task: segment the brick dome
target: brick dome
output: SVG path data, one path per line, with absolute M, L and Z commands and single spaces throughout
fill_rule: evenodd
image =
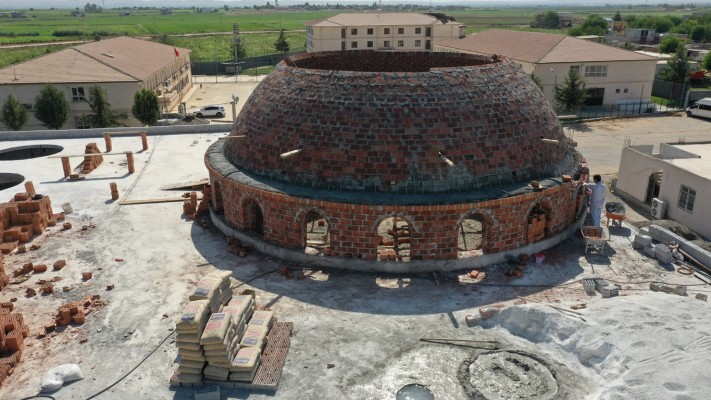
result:
M 223 152 L 227 160 L 244 172 L 311 188 L 398 193 L 431 193 L 472 190 L 502 184 L 544 179 L 576 171 L 580 156 L 569 146 L 555 113 L 540 90 L 516 64 L 506 59 L 450 53 L 398 52 L 358 52 L 309 53 L 284 60 L 257 87 L 235 122 L 231 135 L 246 137 L 228 140 Z M 559 140 L 558 144 L 544 143 L 541 138 Z

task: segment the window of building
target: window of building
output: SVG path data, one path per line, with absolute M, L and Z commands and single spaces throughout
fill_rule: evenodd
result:
M 607 65 L 592 65 L 590 66 L 586 66 L 585 69 L 585 77 L 606 77 L 607 75 Z
M 627 87 L 626 89 L 625 87 L 624 92 L 624 93 L 628 93 L 629 92 Z
M 616 93 L 620 93 L 620 89 L 618 89 L 620 88 L 616 89 Z
M 415 40 L 415 47 L 421 47 L 421 40 Z
M 430 50 L 431 48 L 431 42 L 430 40 L 426 40 L 425 43 L 425 48 L 426 50 Z
M 373 35 L 374 31 L 373 28 L 367 28 L 367 34 L 369 35 Z
M 402 35 L 403 33 L 404 35 L 404 28 L 398 28 L 398 34 Z
M 421 28 L 417 27 L 419 28 L 415 28 L 415 34 L 421 34 Z
M 341 38 L 345 38 L 346 36 L 346 30 L 347 29 L 343 28 L 341 30 Z
M 431 28 L 429 27 L 427 27 L 425 33 L 426 31 L 425 36 L 430 37 L 431 35 Z
M 86 99 L 85 96 L 84 88 L 82 87 L 77 87 L 75 88 L 71 88 L 72 94 L 72 101 L 83 101 Z
M 684 210 L 689 212 L 693 212 L 693 208 L 695 200 L 696 192 L 695 190 L 683 185 L 681 185 L 678 202 L 678 207 Z
M 358 46 L 358 42 L 356 41 L 352 41 L 351 44 L 351 48 L 357 48 Z
M 33 104 L 29 103 L 22 103 L 23 106 L 27 112 L 32 112 L 33 110 Z
M 580 72 L 580 66 L 578 65 L 572 65 L 574 66 L 570 66 L 570 71 L 572 71 L 578 74 L 579 76 Z
M 398 47 L 404 47 L 404 42 L 403 40 L 399 40 L 398 43 Z
M 373 46 L 373 41 L 368 41 L 367 43 L 367 47 L 370 48 L 374 47 Z
M 341 49 L 342 51 L 346 50 L 346 44 L 345 42 L 341 42 Z
M 390 34 L 390 28 L 384 28 L 384 34 Z
M 384 41 L 384 43 L 383 47 L 388 48 L 390 48 L 390 41 Z
M 358 33 L 358 32 L 357 28 L 352 28 L 351 31 L 351 35 L 357 35 Z
M 82 117 L 75 117 L 75 124 L 77 129 L 87 129 L 91 128 L 87 118 L 84 116 L 80 116 Z

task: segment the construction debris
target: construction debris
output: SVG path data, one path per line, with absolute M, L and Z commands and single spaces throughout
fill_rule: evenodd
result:
M 57 222 L 64 220 L 64 213 L 53 214 L 50 197 L 41 195 L 31 195 L 27 192 L 16 193 L 11 202 L 0 204 L 0 232 L 2 232 L 2 237 L 0 237 L 0 251 L 6 255 L 20 246 L 20 243 L 26 243 L 35 235 L 41 234 L 50 226 L 55 226 Z M 0 285 L 1 290 L 4 285 Z
M 650 283 L 650 290 L 654 291 L 658 291 L 670 294 L 674 294 L 682 296 L 687 296 L 687 287 L 683 285 L 674 285 L 676 286 L 666 285 L 662 284 L 653 282 L 654 283 Z
M 13 313 L 11 307 L 9 308 L 4 305 L 0 309 L 0 385 L 10 375 L 17 364 L 21 361 L 25 346 L 24 339 L 29 335 L 29 327 L 25 324 L 23 315 L 20 313 Z
M 66 326 L 72 323 L 81 324 L 85 323 L 85 317 L 94 309 L 103 305 L 99 295 L 91 295 L 80 301 L 65 304 L 59 307 L 54 322 L 57 326 Z

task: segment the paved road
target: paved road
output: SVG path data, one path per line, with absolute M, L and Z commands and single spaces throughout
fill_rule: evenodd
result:
M 653 144 L 658 146 L 661 142 L 674 143 L 681 141 L 711 141 L 711 120 L 692 118 L 680 114 L 676 116 L 654 116 L 598 121 L 580 124 L 566 125 L 565 130 L 578 144 L 578 149 L 588 161 L 592 173 L 598 173 L 602 175 L 617 175 L 622 150 L 628 140 L 633 145 Z

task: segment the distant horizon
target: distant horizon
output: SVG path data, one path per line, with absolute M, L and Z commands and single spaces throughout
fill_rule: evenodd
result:
M 30 8 L 39 9 L 73 10 L 77 7 L 81 9 L 88 3 L 94 3 L 108 10 L 129 7 L 171 7 L 180 8 L 203 7 L 213 7 L 222 8 L 225 4 L 231 8 L 251 7 L 257 5 L 275 4 L 274 0 L 257 1 L 253 0 L 88 0 L 27 0 L 20 2 L 16 0 L 0 0 L 0 10 L 19 10 L 30 11 Z M 673 5 L 693 5 L 697 8 L 711 7 L 711 1 L 698 2 L 679 0 L 656 1 L 642 0 L 613 1 L 607 0 L 591 0 L 584 5 L 571 0 L 566 1 L 540 0 L 470 0 L 466 1 L 446 0 L 422 0 L 418 1 L 398 0 L 389 0 L 382 3 L 389 6 L 396 5 L 426 5 L 476 7 L 517 7 L 574 9 L 579 8 L 604 8 L 608 9 L 617 7 L 640 6 L 660 7 L 664 4 Z M 378 0 L 312 0 L 308 3 L 322 5 L 326 3 L 333 5 L 339 4 L 350 5 L 380 3 Z M 278 3 L 283 6 L 303 4 L 308 1 L 288 0 L 283 0 Z

